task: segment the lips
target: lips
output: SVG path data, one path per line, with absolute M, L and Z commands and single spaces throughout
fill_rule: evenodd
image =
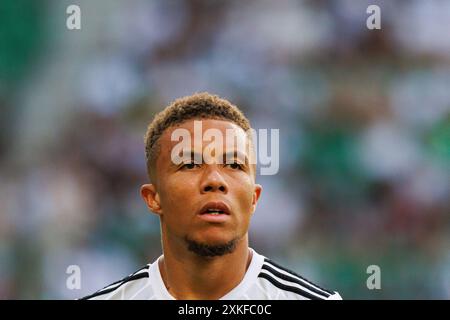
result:
M 208 214 L 209 215 L 230 215 L 230 213 L 231 213 L 229 208 L 225 203 L 221 202 L 209 202 L 203 206 L 199 211 L 199 214 L 202 215 Z

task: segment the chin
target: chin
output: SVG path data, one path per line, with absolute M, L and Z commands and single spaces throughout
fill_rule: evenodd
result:
M 240 239 L 241 238 L 223 238 L 225 237 L 210 239 L 211 238 L 196 239 L 192 239 L 187 236 L 186 235 L 185 239 L 188 250 L 200 256 L 205 257 L 211 257 L 222 256 L 231 253 L 235 250 L 236 246 Z
M 234 239 L 233 237 L 213 236 L 207 236 L 205 237 L 189 238 L 198 243 L 199 243 L 212 246 L 224 245 L 228 243 Z

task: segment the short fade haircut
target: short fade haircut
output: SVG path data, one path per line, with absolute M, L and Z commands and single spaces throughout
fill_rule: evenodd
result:
M 206 92 L 202 92 L 176 99 L 162 111 L 156 115 L 149 125 L 144 138 L 147 169 L 148 173 L 150 179 L 154 178 L 154 171 L 159 150 L 159 139 L 165 130 L 175 125 L 180 124 L 186 121 L 196 119 L 205 119 L 224 120 L 232 122 L 239 126 L 246 132 L 251 128 L 250 122 L 245 116 L 240 109 L 228 101 L 217 96 Z

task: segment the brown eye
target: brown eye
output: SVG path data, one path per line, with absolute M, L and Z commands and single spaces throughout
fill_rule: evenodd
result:
M 235 170 L 240 169 L 242 169 L 242 165 L 236 162 L 234 163 L 229 164 L 230 168 Z
M 180 167 L 183 169 L 185 169 L 189 170 L 193 169 L 198 165 L 194 163 L 186 163 Z

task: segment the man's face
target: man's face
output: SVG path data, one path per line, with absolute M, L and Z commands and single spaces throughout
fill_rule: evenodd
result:
M 243 161 L 237 157 L 225 158 L 226 154 L 234 154 L 240 142 L 226 144 L 227 130 L 232 130 L 237 140 L 248 144 L 246 132 L 234 123 L 222 120 L 202 119 L 202 135 L 194 134 L 194 120 L 189 120 L 179 125 L 167 129 L 159 139 L 160 151 L 155 166 L 156 170 L 156 183 L 152 185 L 144 185 L 141 190 L 144 199 L 152 210 L 160 216 L 163 235 L 168 241 L 174 241 L 185 244 L 187 239 L 194 242 L 210 246 L 219 246 L 240 238 L 246 235 L 249 227 L 250 218 L 255 209 L 261 190 L 261 186 L 255 183 L 255 168 L 249 163 L 250 155 L 247 148 L 242 150 L 247 161 Z M 185 129 L 190 133 L 191 141 L 190 152 L 202 155 L 206 147 L 212 142 L 202 140 L 203 133 L 211 127 L 221 132 L 223 139 L 223 146 L 213 154 L 215 161 L 206 163 L 202 157 L 201 164 L 195 164 L 193 158 L 184 158 L 182 164 L 174 164 L 172 150 L 180 141 L 171 141 L 172 131 L 179 129 Z M 220 208 L 222 212 L 216 213 L 208 213 L 201 210 L 207 206 Z M 153 188 L 153 192 L 149 192 L 147 188 Z M 221 158 L 223 163 L 218 163 Z

